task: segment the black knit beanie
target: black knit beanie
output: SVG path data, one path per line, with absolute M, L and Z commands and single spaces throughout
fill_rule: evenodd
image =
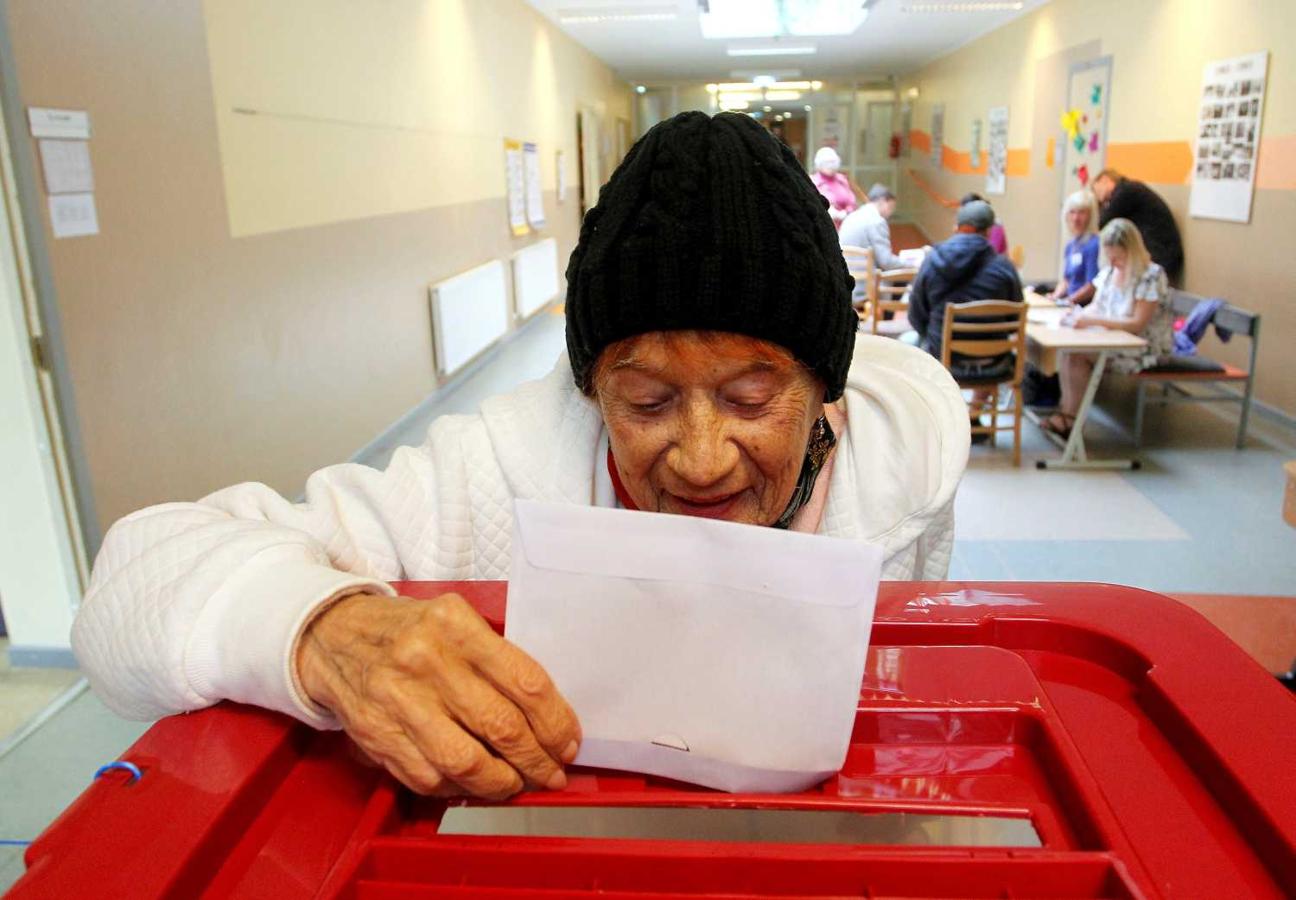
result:
M 594 364 L 603 348 L 619 340 L 646 332 L 692 329 L 731 332 L 766 340 L 787 348 L 826 384 L 826 400 L 836 400 L 843 392 L 859 322 L 850 302 L 853 286 L 824 200 L 790 150 L 745 114 L 686 112 L 656 125 L 635 144 L 600 193 L 599 203 L 587 213 L 567 269 L 566 334 L 569 356 L 577 385 L 588 393 Z

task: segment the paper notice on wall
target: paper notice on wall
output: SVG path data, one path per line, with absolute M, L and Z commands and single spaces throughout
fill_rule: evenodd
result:
M 972 137 L 970 153 L 970 164 L 973 169 L 977 169 L 981 167 L 982 149 L 983 123 L 981 119 L 975 119 L 972 124 Z
M 52 231 L 55 238 L 65 238 L 99 234 L 96 210 L 93 193 L 54 194 L 48 198 Z
M 937 104 L 932 107 L 931 118 L 931 137 L 930 160 L 933 167 L 941 168 L 943 161 L 943 135 L 945 112 L 945 104 Z
M 564 203 L 567 186 L 567 179 L 564 154 L 562 150 L 557 150 L 555 155 L 556 157 L 556 198 L 558 203 Z
M 516 141 L 505 139 L 504 144 L 505 153 L 507 197 L 510 230 L 513 235 L 520 236 L 528 233 L 525 173 L 522 144 Z
M 80 140 L 61 140 L 43 139 L 38 142 L 47 194 L 83 193 L 93 191 L 94 187 L 88 142 Z
M 1189 209 L 1190 216 L 1249 223 L 1254 190 L 1255 172 L 1263 113 L 1268 53 L 1263 51 L 1245 56 L 1208 63 L 1204 68 Z
M 528 142 L 523 145 L 524 172 L 526 187 L 526 210 L 527 220 L 532 227 L 538 229 L 545 225 L 545 215 L 543 203 L 543 190 L 540 157 L 536 144 Z
M 1008 106 L 990 108 L 988 115 L 989 132 L 988 139 L 988 158 L 985 190 L 987 194 L 1004 194 L 1006 185 L 1006 170 L 1008 127 Z

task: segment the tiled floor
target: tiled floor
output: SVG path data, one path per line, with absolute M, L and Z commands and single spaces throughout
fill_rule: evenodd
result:
M 1296 435 L 1260 421 L 1245 452 L 1232 449 L 1232 424 L 1201 408 L 1178 408 L 1174 416 L 1150 415 L 1143 469 L 1137 472 L 1039 472 L 1030 464 L 1033 459 L 1056 452 L 1031 425 L 1024 429 L 1025 464 L 1013 470 L 1008 449 L 975 448 L 958 502 L 955 548 L 950 578 L 980 580 L 1068 580 L 1114 582 L 1171 593 L 1296 595 L 1296 531 L 1281 522 L 1282 462 L 1296 457 Z M 77 795 L 99 764 L 116 757 L 148 726 L 116 719 L 89 692 L 81 694 L 0 760 L 0 841 L 30 840 Z M 562 317 L 550 311 L 539 314 L 500 348 L 478 363 L 461 383 L 433 397 L 394 430 L 368 447 L 362 461 L 383 466 L 396 445 L 419 441 L 429 422 L 440 414 L 472 412 L 484 398 L 547 372 L 564 348 Z M 1093 453 L 1129 453 L 1128 410 L 1107 397 L 1088 434 Z M 0 845 L 0 891 L 22 874 L 21 847 Z M 10 694 L 0 685 L 0 712 L 7 708 Z M 74 676 L 50 676 L 66 685 Z

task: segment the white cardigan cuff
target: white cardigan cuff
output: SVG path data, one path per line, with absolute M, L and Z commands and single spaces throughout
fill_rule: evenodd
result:
M 185 676 L 190 689 L 207 704 L 225 698 L 286 713 L 318 729 L 338 729 L 337 719 L 309 700 L 300 687 L 295 670 L 296 646 L 307 624 L 329 604 L 342 597 L 363 591 L 394 596 L 395 592 L 387 583 L 341 571 L 323 564 L 296 559 L 271 561 L 275 551 L 268 551 L 241 567 L 204 606 L 185 654 Z

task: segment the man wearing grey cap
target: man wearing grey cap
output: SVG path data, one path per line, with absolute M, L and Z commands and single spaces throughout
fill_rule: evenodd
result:
M 934 356 L 940 358 L 945 309 L 948 304 L 980 300 L 1023 301 L 1023 289 L 1017 272 L 1011 261 L 996 252 L 988 242 L 987 233 L 996 220 L 992 207 L 984 201 L 972 201 L 959 208 L 956 218 L 956 232 L 951 238 L 933 247 L 927 254 L 912 287 L 907 319 L 920 336 L 920 345 Z M 1002 368 L 1013 365 L 1011 354 L 1002 357 L 969 359 L 956 354 L 950 363 L 955 378 L 996 377 Z

